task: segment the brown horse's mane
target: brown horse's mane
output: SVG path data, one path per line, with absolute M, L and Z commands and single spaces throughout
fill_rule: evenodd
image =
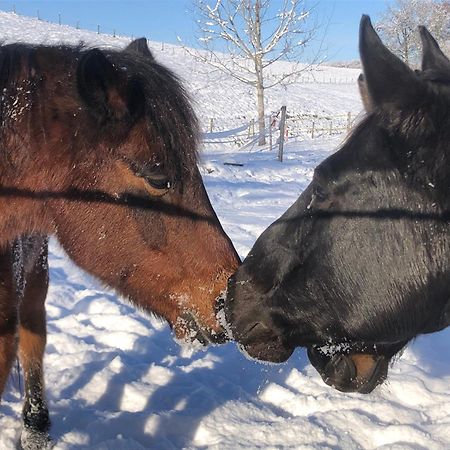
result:
M 176 75 L 155 60 L 133 52 L 106 49 L 101 51 L 111 63 L 123 73 L 125 78 L 139 87 L 140 102 L 143 102 L 143 110 L 149 130 L 153 130 L 153 135 L 160 137 L 163 150 L 163 162 L 167 175 L 174 181 L 181 180 L 196 166 L 199 135 L 199 125 L 189 97 Z M 52 46 L 21 44 L 16 43 L 0 46 L 0 122 L 2 130 L 0 134 L 0 153 L 5 149 L 1 142 L 9 126 L 7 118 L 19 89 L 26 89 L 30 92 L 32 105 L 39 107 L 39 103 L 47 100 L 39 95 L 39 83 L 50 75 L 54 77 L 55 73 L 49 74 L 47 69 L 42 69 L 36 61 L 36 55 L 39 50 L 49 52 L 55 60 L 66 61 L 63 65 L 67 73 L 63 73 L 60 66 L 54 70 L 61 70 L 61 78 L 75 77 L 77 64 L 92 48 L 81 44 L 77 46 Z M 77 102 L 84 103 L 80 97 Z

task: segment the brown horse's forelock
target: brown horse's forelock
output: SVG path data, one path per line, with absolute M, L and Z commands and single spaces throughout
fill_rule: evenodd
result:
M 195 167 L 198 158 L 199 126 L 196 115 L 191 105 L 191 100 L 175 74 L 152 59 L 146 58 L 134 53 L 123 51 L 104 50 L 103 52 L 113 65 L 122 71 L 128 83 L 134 85 L 144 99 L 146 121 L 151 135 L 159 137 L 162 150 L 161 158 L 165 173 L 174 182 L 182 183 L 191 174 Z M 46 74 L 36 63 L 36 50 L 46 47 L 23 44 L 11 44 L 0 47 L 0 122 L 1 126 L 0 141 L 11 124 L 7 121 L 8 107 L 14 100 L 20 83 L 27 83 L 34 107 L 39 102 L 46 101 L 39 94 L 39 80 L 45 80 Z M 49 47 L 60 53 L 63 60 L 76 62 L 64 68 L 74 70 L 77 61 L 90 49 L 80 44 L 75 47 L 65 46 Z
M 199 127 L 197 118 L 191 104 L 191 100 L 175 74 L 154 60 L 133 53 L 112 51 L 104 52 L 112 63 L 126 72 L 130 82 L 137 84 L 137 89 L 142 90 L 145 101 L 145 113 L 150 131 L 160 137 L 163 145 L 163 164 L 168 176 L 174 181 L 182 181 L 185 175 L 191 172 L 195 166 L 198 157 Z

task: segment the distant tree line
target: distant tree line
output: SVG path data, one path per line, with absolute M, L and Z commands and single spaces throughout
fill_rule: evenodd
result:
M 447 42 L 450 38 L 450 0 L 395 0 L 385 11 L 380 18 L 376 27 L 386 45 L 404 61 L 408 64 L 413 65 L 417 65 L 420 58 L 421 47 L 418 26 L 422 25 L 426 26 L 433 35 L 441 44 L 445 48 Z

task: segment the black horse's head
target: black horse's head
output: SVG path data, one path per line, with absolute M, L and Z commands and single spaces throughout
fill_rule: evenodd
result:
M 279 362 L 286 360 L 297 346 L 307 346 L 310 360 L 327 383 L 343 391 L 370 392 L 387 377 L 388 362 L 415 336 L 444 328 L 450 323 L 450 63 L 426 29 L 421 29 L 424 50 L 422 71 L 414 72 L 384 46 L 375 32 L 368 17 L 363 16 L 360 29 L 360 51 L 364 73 L 363 86 L 370 106 L 367 115 L 340 149 L 316 168 L 312 182 L 293 205 L 260 236 L 242 265 L 231 279 L 226 304 L 226 314 L 234 338 L 249 355 L 260 360 Z

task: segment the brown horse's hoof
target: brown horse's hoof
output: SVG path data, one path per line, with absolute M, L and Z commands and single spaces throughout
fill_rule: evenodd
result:
M 37 431 L 27 427 L 24 427 L 21 434 L 20 439 L 18 446 L 17 445 L 18 450 L 49 450 L 53 448 L 55 443 L 47 432 L 43 432 Z

